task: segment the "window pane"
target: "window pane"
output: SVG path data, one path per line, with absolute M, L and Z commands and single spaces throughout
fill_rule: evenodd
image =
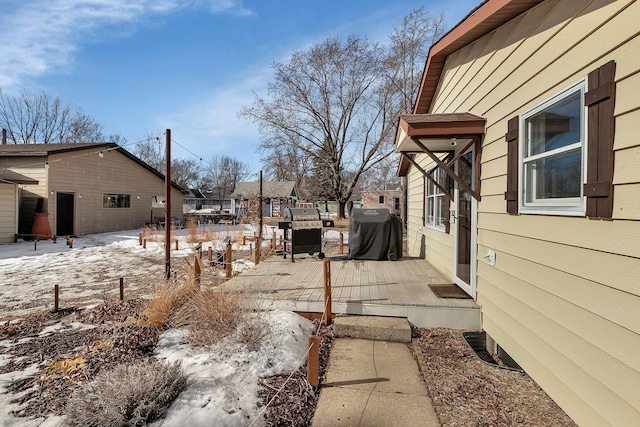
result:
M 426 224 L 429 225 L 434 225 L 434 209 L 435 207 L 434 202 L 434 198 L 430 196 L 427 200 L 426 211 Z
M 581 197 L 581 191 L 582 174 L 581 165 L 581 151 L 579 149 L 557 155 L 548 157 L 525 163 L 526 191 L 526 201 L 531 202 L 541 199 L 568 198 Z
M 436 199 L 437 207 L 436 227 L 445 227 L 445 197 L 443 196 L 438 196 Z
M 430 179 L 427 179 L 427 195 L 433 195 L 435 190 L 435 187 L 433 183 Z
M 525 150 L 525 157 L 531 156 L 551 151 L 581 141 L 581 136 L 580 131 L 581 127 L 583 110 L 580 90 L 576 92 L 536 114 L 526 119 Z

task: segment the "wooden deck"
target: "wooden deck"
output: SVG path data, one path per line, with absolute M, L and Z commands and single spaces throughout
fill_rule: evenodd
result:
M 413 324 L 419 327 L 444 327 L 472 330 L 481 329 L 481 314 L 479 305 L 472 299 L 450 299 L 438 298 L 427 285 L 452 283 L 425 260 L 406 257 L 397 261 L 373 261 L 347 260 L 343 257 L 329 257 L 331 261 L 332 307 L 335 314 L 371 315 L 397 317 L 406 317 Z M 246 270 L 226 283 L 224 287 L 245 293 L 251 303 L 265 309 L 281 309 L 302 312 L 323 313 L 323 262 L 309 255 L 296 255 L 295 262 L 278 256 L 271 256 L 252 269 Z

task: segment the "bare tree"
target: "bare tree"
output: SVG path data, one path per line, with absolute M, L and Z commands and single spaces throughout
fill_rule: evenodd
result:
M 154 133 L 146 130 L 144 138 L 136 143 L 133 152 L 136 156 L 155 169 L 164 173 L 165 168 L 164 153 L 164 142 L 161 142 L 161 138 L 162 132 L 158 132 Z
M 307 182 L 310 169 L 311 171 L 312 159 L 297 148 L 298 144 L 284 143 L 281 139 L 277 137 L 273 139 L 263 141 L 260 148 L 263 153 L 261 159 L 264 166 L 265 179 L 276 181 L 293 181 L 298 189 L 300 197 L 307 197 L 308 193 L 308 187 Z
M 165 152 L 165 142 L 162 136 L 162 132 L 157 132 L 145 131 L 145 137 L 140 141 L 136 142 L 133 152 L 137 157 L 158 171 L 164 174 L 166 169 Z M 189 159 L 171 158 L 171 177 L 172 181 L 184 188 L 192 188 L 197 185 L 201 178 L 201 167 L 200 162 L 193 159 Z
M 106 142 L 105 137 L 102 131 L 103 126 L 92 118 L 84 113 L 79 107 L 70 118 L 66 127 L 65 133 L 61 138 L 61 142 L 69 142 L 73 143 L 86 142 Z
M 171 180 L 183 188 L 193 188 L 200 179 L 200 166 L 199 162 L 193 159 L 182 159 L 179 158 L 171 160 Z
M 443 14 L 435 18 L 431 17 L 422 5 L 420 8 L 414 10 L 404 17 L 402 25 L 394 28 L 389 38 L 390 43 L 386 69 L 390 82 L 399 95 L 400 109 L 400 114 L 407 114 L 411 113 L 418 94 L 425 62 L 429 49 L 445 32 L 445 18 Z
M 204 174 L 201 182 L 201 186 L 210 190 L 216 193 L 220 202 L 220 210 L 223 210 L 223 203 L 225 196 L 230 194 L 234 191 L 237 184 L 250 175 L 250 167 L 249 165 L 234 158 L 222 155 L 224 156 L 214 156 L 209 163 L 209 167 Z
M 124 139 L 118 135 L 111 135 L 107 138 L 103 133 L 104 126 L 78 108 L 72 112 L 70 107 L 63 105 L 59 98 L 54 98 L 44 91 L 37 93 L 30 93 L 25 90 L 17 97 L 7 96 L 0 91 L 0 126 L 7 130 L 8 140 L 14 143 L 31 143 L 92 142 L 120 141 Z
M 394 123 L 398 111 L 383 72 L 384 52 L 378 45 L 357 37 L 352 37 L 343 43 L 335 37 L 314 45 L 307 51 L 295 51 L 289 64 L 274 62 L 275 78 L 268 86 L 271 102 L 257 96 L 252 107 L 244 107 L 240 114 L 255 121 L 265 139 L 280 139 L 302 151 L 304 155 L 317 159 L 324 163 L 331 173 L 330 187 L 339 206 L 338 217 L 344 217 L 346 202 L 351 195 L 361 174 L 391 154 Z
M 388 160 L 393 153 L 393 140 L 398 115 L 409 111 L 418 90 L 423 62 L 426 57 L 426 46 L 441 35 L 444 18 L 431 19 L 422 7 L 406 17 L 402 26 L 395 29 L 386 47 L 358 37 L 351 37 L 343 42 L 334 37 L 313 45 L 308 51 L 295 51 L 288 63 L 273 63 L 274 79 L 268 85 L 269 100 L 256 95 L 253 105 L 242 109 L 240 115 L 257 122 L 262 137 L 261 148 L 267 152 L 277 151 L 274 142 L 291 147 L 316 162 L 315 171 L 326 167 L 333 197 L 338 203 L 338 216 L 344 217 L 346 203 L 363 177 L 376 173 L 378 166 L 388 169 Z
M 401 26 L 395 28 L 389 37 L 390 45 L 387 68 L 390 82 L 399 94 L 400 114 L 407 114 L 411 113 L 418 94 L 425 62 L 428 55 L 428 50 L 445 32 L 445 18 L 443 14 L 432 18 L 422 5 L 420 8 L 414 10 L 405 17 Z M 382 189 L 387 185 L 397 183 L 397 178 L 390 174 L 393 165 L 397 165 L 398 156 L 392 156 L 386 164 L 381 165 L 377 173 L 370 174 L 369 179 L 370 188 Z M 402 218 L 406 220 L 406 177 L 400 178 L 401 198 L 400 209 Z M 381 182 L 380 177 L 385 177 Z

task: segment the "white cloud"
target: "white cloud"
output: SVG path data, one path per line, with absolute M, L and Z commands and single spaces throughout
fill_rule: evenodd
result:
M 95 37 L 124 37 L 134 31 L 138 25 L 142 25 L 151 15 L 164 15 L 186 9 L 208 7 L 211 13 L 229 12 L 244 16 L 252 13 L 238 0 L 195 0 L 189 1 L 167 0 L 26 0 L 5 2 L 0 19 L 0 87 L 5 88 L 17 85 L 26 77 L 37 77 L 70 67 L 73 63 L 73 56 L 80 45 L 88 42 Z

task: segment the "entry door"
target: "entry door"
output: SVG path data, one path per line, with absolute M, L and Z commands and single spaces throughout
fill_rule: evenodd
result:
M 474 293 L 475 283 L 475 266 L 473 262 L 475 258 L 475 241 L 476 201 L 471 194 L 456 184 L 455 205 L 455 225 L 454 230 L 455 234 L 454 257 L 454 279 L 455 283 L 471 296 L 475 297 Z M 456 164 L 457 175 L 462 178 L 466 184 L 473 188 L 474 174 L 474 155 L 473 150 L 460 157 Z
M 56 234 L 59 236 L 67 236 L 74 235 L 74 193 L 64 193 L 58 192 L 56 199 Z

